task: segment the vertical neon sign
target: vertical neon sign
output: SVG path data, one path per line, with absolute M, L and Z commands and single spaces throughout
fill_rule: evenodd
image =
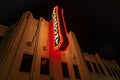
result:
M 60 27 L 58 13 L 58 7 L 56 6 L 53 10 L 52 16 L 53 24 L 54 38 L 54 50 L 58 50 L 60 47 L 63 41 L 62 39 Z
M 59 9 L 58 6 L 54 7 L 52 15 L 52 20 L 50 22 L 50 37 L 54 38 L 49 40 L 53 40 L 49 42 L 51 43 L 49 44 L 53 44 L 50 46 L 53 46 L 54 51 L 59 50 L 60 51 L 64 51 L 68 48 L 69 44 L 68 33 L 67 32 L 65 23 L 63 13 L 63 9 Z

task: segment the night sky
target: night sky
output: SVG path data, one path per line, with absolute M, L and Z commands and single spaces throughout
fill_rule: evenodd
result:
M 51 15 L 52 9 L 55 5 L 58 5 L 64 9 L 64 15 L 68 32 L 71 30 L 75 32 L 76 35 L 80 46 L 83 52 L 87 52 L 91 54 L 98 53 L 99 53 L 101 57 L 111 60 L 112 59 L 116 59 L 117 62 L 120 63 L 120 40 L 120 1 L 118 0 L 75 0 L 70 0 L 72 1 L 66 0 L 26 0 L 20 1 L 22 0 L 0 0 L 0 24 L 6 25 L 8 26 L 14 23 L 19 20 L 23 12 L 27 11 L 31 11 L 36 19 L 39 19 L 40 16 L 44 17 L 46 20 L 50 20 L 51 19 Z

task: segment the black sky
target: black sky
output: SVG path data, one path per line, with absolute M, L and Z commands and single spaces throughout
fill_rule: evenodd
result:
M 43 16 L 46 20 L 50 20 L 51 18 L 51 12 L 53 7 L 57 4 L 62 7 L 63 7 L 64 11 L 64 15 L 68 31 L 72 30 L 73 31 L 74 31 L 76 35 L 80 45 L 81 49 L 85 52 L 87 52 L 91 54 L 98 53 L 101 55 L 99 56 L 109 59 L 116 59 L 119 64 L 120 62 L 120 46 L 119 48 L 120 42 L 120 1 L 118 0 L 75 0 L 77 1 L 73 0 L 69 1 L 70 0 L 58 0 L 60 1 L 54 0 L 22 0 L 24 1 L 18 0 L 11 0 L 13 1 L 7 0 L 9 1 L 4 0 L 0 0 L 0 24 L 9 25 L 12 23 L 16 22 L 19 19 L 23 12 L 28 11 L 28 10 L 32 12 L 35 18 L 40 18 L 38 17 Z

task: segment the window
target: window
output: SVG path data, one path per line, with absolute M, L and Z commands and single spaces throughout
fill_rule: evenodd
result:
M 96 73 L 99 73 L 97 66 L 95 63 L 92 63 L 94 67 Z
M 33 57 L 34 56 L 30 55 L 24 54 L 23 57 L 21 65 L 19 71 L 24 72 L 30 72 L 31 70 L 32 63 Z
M 41 58 L 41 63 L 40 74 L 47 75 L 49 75 L 49 59 L 45 58 Z
M 107 66 L 106 68 L 110 76 L 112 76 L 112 74 Z
M 92 68 L 89 62 L 87 61 L 86 61 L 88 68 L 90 72 L 93 72 Z
M 67 63 L 62 62 L 62 67 L 63 77 L 67 77 L 68 79 L 69 75 Z
M 75 75 L 76 79 L 80 79 L 80 74 L 79 73 L 78 66 L 77 65 L 73 65 Z
M 2 41 L 3 37 L 0 36 L 0 43 Z
M 99 63 L 98 65 L 102 74 L 105 74 L 103 69 L 101 65 Z
M 120 74 L 120 70 L 118 69 L 119 74 Z

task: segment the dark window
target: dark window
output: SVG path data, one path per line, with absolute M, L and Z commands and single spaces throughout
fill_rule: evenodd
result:
M 94 67 L 96 73 L 99 73 L 97 66 L 95 63 L 92 63 Z
M 2 41 L 3 37 L 0 36 L 0 43 Z
M 78 66 L 77 65 L 73 65 L 74 70 L 76 79 L 80 79 L 80 74 L 79 73 Z
M 40 74 L 47 75 L 49 75 L 49 59 L 45 58 L 41 58 L 41 63 Z
M 89 62 L 87 61 L 86 61 L 88 68 L 90 72 L 93 72 L 92 68 Z
M 32 63 L 33 57 L 34 56 L 30 55 L 24 54 L 23 57 L 21 65 L 19 71 L 24 72 L 30 72 L 31 70 Z
M 106 68 L 110 76 L 112 76 L 112 74 L 107 66 Z
M 120 70 L 118 68 L 118 72 L 120 78 Z
M 103 69 L 101 65 L 99 63 L 98 65 L 102 74 L 105 74 Z
M 62 68 L 63 76 L 65 77 L 69 77 L 69 75 L 67 63 L 62 63 Z
M 120 75 L 120 70 L 118 70 L 118 71 Z

